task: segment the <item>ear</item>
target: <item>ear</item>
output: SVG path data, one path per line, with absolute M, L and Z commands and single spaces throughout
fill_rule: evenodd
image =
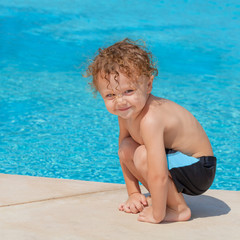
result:
M 147 86 L 147 93 L 150 94 L 152 90 L 152 86 L 154 77 L 154 75 L 151 75 L 151 76 L 148 81 Z

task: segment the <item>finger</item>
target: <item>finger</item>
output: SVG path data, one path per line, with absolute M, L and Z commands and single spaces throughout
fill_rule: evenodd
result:
M 136 204 L 131 204 L 130 207 L 131 212 L 135 214 L 139 212 L 135 205 Z
M 147 206 L 148 204 L 146 197 L 143 195 L 141 197 L 141 201 L 144 206 Z
M 118 208 L 120 210 L 118 211 L 123 211 L 125 209 L 123 208 L 124 206 L 123 202 L 122 204 L 120 204 Z
M 137 202 L 135 205 L 135 206 L 139 213 L 140 212 L 144 209 L 144 206 L 140 203 L 142 202 Z
M 124 212 L 129 213 L 131 213 L 130 206 L 126 204 L 125 204 L 123 208 Z

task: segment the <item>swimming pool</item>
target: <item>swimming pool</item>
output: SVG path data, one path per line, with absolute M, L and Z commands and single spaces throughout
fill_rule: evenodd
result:
M 240 48 L 239 35 L 240 5 L 235 1 L 152 1 L 150 5 L 143 1 L 74 1 L 70 3 L 66 0 L 41 1 L 25 0 L 8 2 L 0 0 L 0 172 L 4 173 L 122 183 L 123 179 L 117 155 L 118 130 L 117 119 L 106 111 L 102 100 L 98 97 L 94 99 L 85 79 L 81 77 L 84 62 L 95 53 L 99 47 L 106 46 L 126 37 L 145 40 L 149 48 L 158 60 L 159 70 L 159 77 L 155 80 L 153 94 L 173 100 L 182 105 L 193 113 L 206 130 L 218 159 L 216 178 L 211 189 L 240 190 L 239 140 L 240 93 Z

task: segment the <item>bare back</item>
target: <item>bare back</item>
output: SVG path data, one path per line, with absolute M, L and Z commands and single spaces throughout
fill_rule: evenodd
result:
M 194 157 L 209 156 L 213 156 L 212 148 L 208 138 L 205 132 L 200 124 L 197 120 L 189 111 L 177 104 L 169 100 L 160 98 L 150 95 L 148 100 L 143 110 L 135 120 L 122 120 L 131 137 L 138 143 L 143 146 L 144 144 L 141 134 L 141 128 L 144 123 L 144 120 L 148 118 L 152 118 L 159 123 L 164 130 L 164 142 L 165 148 L 173 149 Z M 156 134 L 158 134 L 158 129 L 156 129 Z

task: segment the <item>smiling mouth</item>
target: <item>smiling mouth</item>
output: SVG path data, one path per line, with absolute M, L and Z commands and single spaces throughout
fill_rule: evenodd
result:
M 125 107 L 127 108 L 123 108 L 117 109 L 120 111 L 125 111 L 131 108 L 129 107 Z

